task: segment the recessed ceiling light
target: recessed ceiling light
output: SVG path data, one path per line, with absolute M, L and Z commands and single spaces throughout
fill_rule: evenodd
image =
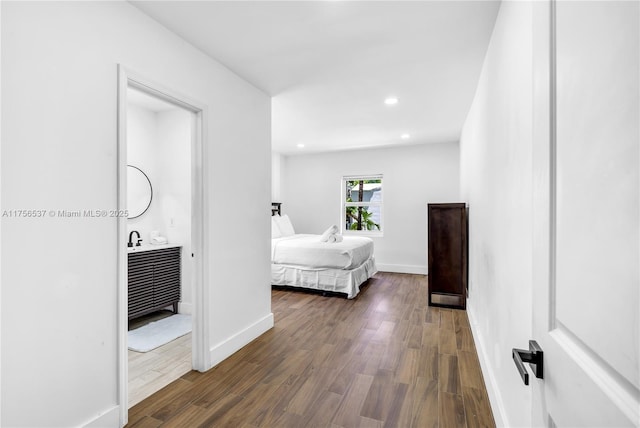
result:
M 389 97 L 385 99 L 384 103 L 387 105 L 394 105 L 398 103 L 398 98 L 394 97 Z
M 401 139 L 406 140 L 410 138 L 411 137 L 410 134 L 406 133 L 405 133 L 401 135 Z
M 304 144 L 300 143 L 296 145 L 298 146 L 296 147 L 300 148 L 304 148 L 305 146 Z

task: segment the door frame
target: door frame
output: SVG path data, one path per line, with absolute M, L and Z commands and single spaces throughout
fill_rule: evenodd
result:
M 539 339 L 551 329 L 552 317 L 548 304 L 553 304 L 552 294 L 555 283 L 553 259 L 555 259 L 555 186 L 556 182 L 555 165 L 556 116 L 555 111 L 555 28 L 554 11 L 555 5 L 552 0 L 546 0 L 532 5 L 533 56 L 532 60 L 533 70 L 533 103 L 532 134 L 533 148 L 532 152 L 533 174 L 532 185 L 533 215 L 532 256 L 533 270 L 532 283 L 534 290 L 532 294 L 532 337 Z M 533 380 L 532 385 L 531 421 L 533 426 L 552 426 L 550 421 L 542 416 L 547 414 L 544 386 L 536 387 L 537 383 L 542 381 Z M 545 326 L 544 331 L 538 331 L 537 326 Z M 543 292 L 535 292 L 535 287 L 540 287 Z
M 117 208 L 119 212 L 126 209 L 127 181 L 127 88 L 132 87 L 189 111 L 192 117 L 191 128 L 191 214 L 192 218 L 191 237 L 193 268 L 192 359 L 192 368 L 201 372 L 210 368 L 209 344 L 210 330 L 208 302 L 209 292 L 206 286 L 209 273 L 205 261 L 209 253 L 208 243 L 206 237 L 208 232 L 207 173 L 206 129 L 205 125 L 208 113 L 205 105 L 141 75 L 119 63 L 118 68 L 118 100 L 117 125 L 118 131 L 117 154 Z M 123 427 L 128 421 L 128 348 L 127 337 L 128 326 L 127 253 L 127 217 L 117 217 L 117 259 L 118 273 L 117 282 L 118 328 L 118 356 L 118 401 L 120 408 L 120 422 Z

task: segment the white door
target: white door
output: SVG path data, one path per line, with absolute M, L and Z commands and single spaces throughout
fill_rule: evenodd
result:
M 639 90 L 640 12 L 638 1 L 566 1 L 533 3 L 534 53 L 534 243 L 533 314 L 534 336 L 544 353 L 544 379 L 530 378 L 533 391 L 533 421 L 536 426 L 568 427 L 579 426 L 605 427 L 640 426 L 640 384 L 639 380 L 640 350 L 640 221 L 640 100 Z

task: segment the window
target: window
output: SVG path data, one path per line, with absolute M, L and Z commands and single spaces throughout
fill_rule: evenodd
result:
M 370 176 L 345 176 L 342 180 L 342 231 L 348 233 L 372 235 L 380 236 L 382 233 L 382 211 L 383 206 L 382 175 L 372 175 Z

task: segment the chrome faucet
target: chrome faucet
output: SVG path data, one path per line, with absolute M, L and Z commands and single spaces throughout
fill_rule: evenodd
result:
M 135 246 L 141 246 L 142 239 L 141 238 L 139 232 L 138 232 L 134 230 L 130 232 L 129 237 L 128 247 L 132 247 L 134 246 L 133 244 L 132 237 L 134 233 L 137 235 L 137 244 L 136 242 Z

